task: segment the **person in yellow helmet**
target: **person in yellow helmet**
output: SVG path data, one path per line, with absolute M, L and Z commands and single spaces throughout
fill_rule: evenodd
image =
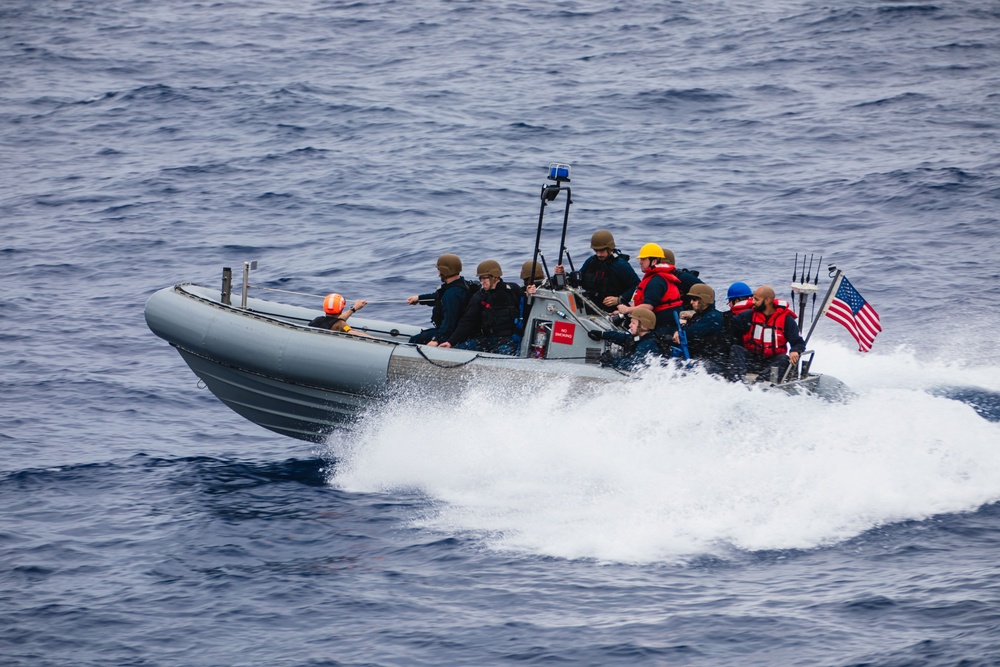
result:
M 679 313 L 682 302 L 682 296 L 680 290 L 680 281 L 675 272 L 675 267 L 666 261 L 665 253 L 659 245 L 654 243 L 646 243 L 640 250 L 638 255 L 643 276 L 633 294 L 631 305 L 622 304 L 616 308 L 621 315 L 630 315 L 638 308 L 650 309 L 656 316 L 655 332 L 659 335 L 669 337 L 677 330 L 675 313 Z

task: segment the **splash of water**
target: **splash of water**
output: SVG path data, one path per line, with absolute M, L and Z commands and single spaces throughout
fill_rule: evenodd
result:
M 1000 425 L 982 418 L 968 405 L 926 391 L 940 381 L 997 384 L 998 370 L 917 361 L 909 350 L 862 356 L 825 344 L 822 355 L 859 394 L 844 404 L 735 386 L 697 372 L 679 376 L 664 369 L 650 370 L 642 378 L 583 393 L 566 381 L 542 387 L 479 387 L 446 402 L 408 399 L 367 416 L 355 431 L 340 434 L 330 443 L 336 463 L 330 483 L 355 492 L 415 490 L 433 500 L 434 513 L 413 519 L 416 525 L 443 533 L 479 536 L 485 547 L 518 553 L 627 562 L 651 562 L 733 550 L 812 548 L 843 541 L 882 524 L 948 512 L 969 511 L 1000 498 Z

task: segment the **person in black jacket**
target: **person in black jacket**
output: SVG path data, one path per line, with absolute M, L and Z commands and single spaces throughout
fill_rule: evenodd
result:
M 679 287 L 683 300 L 683 309 L 688 311 L 692 307 L 689 299 L 687 296 L 690 290 L 694 285 L 704 283 L 699 277 L 700 272 L 696 270 L 692 270 L 685 268 L 681 268 L 677 266 L 675 255 L 669 248 L 663 248 L 665 262 L 675 266 L 675 273 L 679 280 Z
M 688 294 L 692 307 L 692 311 L 684 311 L 681 316 L 686 336 L 689 354 L 692 359 L 702 360 L 710 373 L 723 373 L 729 353 L 729 344 L 723 324 L 722 313 L 715 308 L 715 290 L 705 283 L 698 283 L 691 286 Z M 673 344 L 680 345 L 679 332 L 673 334 Z
M 645 309 L 636 309 L 630 320 L 628 333 L 610 330 L 588 330 L 588 337 L 595 341 L 606 340 L 623 348 L 623 356 L 609 359 L 606 364 L 623 371 L 632 371 L 657 362 L 663 357 L 663 349 L 654 331 L 656 324 L 656 318 L 652 311 Z
M 618 305 L 627 301 L 640 281 L 639 277 L 629 262 L 630 257 L 617 250 L 613 235 L 607 230 L 598 230 L 591 237 L 591 247 L 595 253 L 585 261 L 580 270 L 567 278 L 570 285 L 583 287 L 585 296 L 608 312 L 613 312 Z M 556 265 L 554 269 L 555 273 L 564 273 L 565 269 L 562 265 Z
M 453 254 L 443 254 L 438 258 L 436 267 L 442 282 L 440 287 L 433 293 L 412 296 L 407 299 L 407 304 L 414 305 L 419 303 L 433 307 L 431 318 L 434 327 L 423 330 L 409 339 L 409 343 L 426 344 L 434 346 L 447 340 L 454 331 L 468 303 L 470 297 L 475 290 L 475 286 L 461 276 L 462 266 L 460 258 Z
M 471 297 L 467 309 L 450 338 L 439 346 L 512 355 L 517 353 L 517 322 L 522 289 L 517 285 L 502 281 L 502 270 L 498 262 L 490 259 L 479 264 L 477 272 L 482 288 Z

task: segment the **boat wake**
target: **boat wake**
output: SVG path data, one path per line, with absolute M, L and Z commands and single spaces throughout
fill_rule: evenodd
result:
M 851 402 L 833 403 L 725 383 L 700 373 L 677 374 L 665 369 L 653 369 L 637 382 L 607 384 L 582 393 L 567 381 L 532 387 L 480 387 L 444 400 L 409 396 L 364 416 L 354 429 L 336 432 L 330 439 L 331 485 L 355 492 L 417 491 L 429 498 L 431 510 L 413 519 L 415 526 L 446 534 L 472 536 L 486 548 L 512 553 L 635 563 L 676 560 L 706 554 L 725 556 L 735 551 L 807 549 L 836 544 L 883 524 L 971 510 L 1000 499 L 1000 426 L 985 397 L 1000 396 L 999 369 L 919 360 L 908 350 L 860 356 L 846 347 L 818 342 L 823 358 L 858 394 Z M 961 388 L 984 405 L 974 407 L 941 387 Z

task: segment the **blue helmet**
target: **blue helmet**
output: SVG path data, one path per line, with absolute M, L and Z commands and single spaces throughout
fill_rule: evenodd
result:
M 747 284 L 743 282 L 736 282 L 729 286 L 727 296 L 727 300 L 736 299 L 744 299 L 753 296 L 753 292 Z

